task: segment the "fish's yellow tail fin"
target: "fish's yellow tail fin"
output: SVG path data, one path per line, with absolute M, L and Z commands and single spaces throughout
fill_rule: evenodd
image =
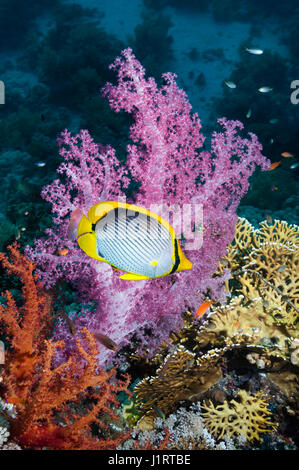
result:
M 180 261 L 179 267 L 178 267 L 177 271 L 191 270 L 193 266 L 193 264 L 185 257 L 183 257 Z

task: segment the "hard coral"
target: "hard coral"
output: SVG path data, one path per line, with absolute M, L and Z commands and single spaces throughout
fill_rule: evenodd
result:
M 273 225 L 263 222 L 257 231 L 244 219 L 239 219 L 233 243 L 228 246 L 227 255 L 221 259 L 220 271 L 228 266 L 232 271 L 232 277 L 227 286 L 235 296 L 230 301 L 227 305 L 212 308 L 203 325 L 199 330 L 197 339 L 202 347 L 208 344 L 220 346 L 226 346 L 231 343 L 240 343 L 261 348 L 266 355 L 290 360 L 292 352 L 290 345 L 297 336 L 298 312 L 299 301 L 298 292 L 299 287 L 298 264 L 298 227 L 285 222 L 276 220 Z
M 268 402 L 261 392 L 251 396 L 244 390 L 239 390 L 238 395 L 240 401 L 232 400 L 228 403 L 226 402 L 222 405 L 214 406 L 213 403 L 201 405 L 201 409 L 205 411 L 202 416 L 206 426 L 209 430 L 217 439 L 221 439 L 225 434 L 234 435 L 245 435 L 248 441 L 262 440 L 261 435 L 265 433 L 273 432 L 277 426 L 270 418 L 271 412 L 268 408 Z
M 20 253 L 16 244 L 10 247 L 11 259 L 0 253 L 0 259 L 9 272 L 18 276 L 23 282 L 24 305 L 18 308 L 10 292 L 6 292 L 6 306 L 0 305 L 0 320 L 2 325 L 6 325 L 5 331 L 11 347 L 7 352 L 1 386 L 5 400 L 15 405 L 16 416 L 10 420 L 10 434 L 12 439 L 24 448 L 77 449 L 113 449 L 124 439 L 124 435 L 112 436 L 107 423 L 117 419 L 115 408 L 119 405 L 115 394 L 127 388 L 129 377 L 125 381 L 115 380 L 115 368 L 107 372 L 99 367 L 97 359 L 99 351 L 93 335 L 85 328 L 81 333 L 81 340 L 76 338 L 76 350 L 74 355 L 57 367 L 52 366 L 56 351 L 64 347 L 64 342 L 47 339 L 51 317 L 51 301 L 39 292 L 41 287 L 33 273 L 35 266 Z M 92 434 L 91 425 L 97 426 L 97 431 Z
M 137 398 L 136 402 L 140 405 L 140 412 L 145 415 L 146 420 L 157 416 L 157 409 L 164 414 L 167 415 L 177 407 L 178 402 L 186 400 L 191 401 L 199 396 L 217 382 L 221 377 L 221 373 L 220 362 L 221 356 L 216 355 L 197 359 L 195 354 L 187 350 L 182 346 L 177 346 L 164 360 L 162 364 L 156 372 L 156 376 L 146 378 L 139 383 L 134 390 Z

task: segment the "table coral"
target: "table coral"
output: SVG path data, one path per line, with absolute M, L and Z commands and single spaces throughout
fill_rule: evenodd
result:
M 272 414 L 268 407 L 268 402 L 265 396 L 261 392 L 251 396 L 244 390 L 239 390 L 238 394 L 239 402 L 233 399 L 228 403 L 225 401 L 223 405 L 219 405 L 215 407 L 212 403 L 202 405 L 201 409 L 205 411 L 203 414 L 203 419 L 205 424 L 210 431 L 217 439 L 221 439 L 225 434 L 234 435 L 244 434 L 248 441 L 262 440 L 261 434 L 272 432 L 276 429 L 277 425 L 271 419 Z

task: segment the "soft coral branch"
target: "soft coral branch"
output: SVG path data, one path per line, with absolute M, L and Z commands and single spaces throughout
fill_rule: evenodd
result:
M 20 253 L 16 244 L 9 247 L 11 259 L 0 253 L 0 259 L 9 272 L 18 276 L 23 284 L 23 306 L 18 307 L 10 292 L 6 292 L 7 305 L 0 305 L 0 322 L 6 326 L 5 331 L 11 347 L 7 352 L 3 376 L 4 399 L 15 404 L 17 415 L 11 422 L 10 433 L 12 438 L 24 447 L 35 448 L 45 447 L 64 449 L 114 449 L 128 434 L 113 437 L 101 438 L 101 428 L 110 429 L 99 415 L 108 417 L 110 421 L 117 419 L 115 411 L 119 404 L 116 395 L 119 391 L 126 390 L 129 383 L 128 375 L 124 380 L 115 380 L 115 368 L 107 372 L 99 366 L 97 358 L 99 352 L 95 338 L 86 328 L 82 328 L 81 339 L 76 338 L 76 352 L 68 360 L 56 367 L 53 364 L 57 351 L 64 348 L 64 341 L 54 341 L 47 338 L 48 328 L 51 322 L 51 302 L 40 291 L 41 286 L 34 273 L 35 266 Z M 92 435 L 91 426 L 95 422 L 99 428 L 98 435 Z

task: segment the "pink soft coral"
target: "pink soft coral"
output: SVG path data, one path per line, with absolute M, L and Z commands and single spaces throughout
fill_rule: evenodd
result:
M 59 141 L 61 155 L 64 159 L 57 172 L 64 176 L 66 181 L 56 180 L 42 192 L 43 197 L 52 203 L 53 210 L 56 214 L 54 228 L 47 231 L 48 239 L 36 241 L 35 249 L 27 248 L 27 254 L 33 258 L 39 267 L 39 274 L 46 287 L 51 287 L 59 277 L 71 281 L 81 294 L 97 302 L 97 312 L 93 315 L 86 313 L 78 318 L 78 323 L 107 335 L 119 345 L 125 344 L 134 333 L 141 338 L 141 346 L 153 352 L 158 344 L 180 325 L 182 312 L 187 308 L 195 310 L 208 293 L 215 301 L 222 297 L 222 287 L 225 277 L 213 277 L 220 259 L 225 253 L 227 245 L 232 241 L 237 218 L 236 209 L 241 199 L 248 190 L 248 180 L 256 165 L 267 171 L 270 163 L 261 153 L 262 148 L 254 134 L 250 134 L 248 138 L 242 138 L 237 133 L 244 128 L 240 122 L 218 119 L 223 131 L 213 133 L 211 141 L 211 151 L 200 150 L 204 142 L 198 113 L 191 114 L 191 106 L 185 93 L 177 87 L 174 73 L 163 74 L 164 84 L 160 89 L 153 78 L 146 79 L 144 70 L 130 49 L 125 49 L 110 67 L 118 72 L 118 83 L 115 87 L 109 83 L 103 88 L 103 95 L 107 97 L 112 108 L 117 112 L 124 110 L 133 115 L 135 121 L 130 130 L 130 137 L 133 143 L 127 146 L 127 160 L 125 169 L 120 166 L 111 147 L 99 149 L 85 130 L 73 138 L 66 130 Z M 110 266 L 87 257 L 73 242 L 66 241 L 65 235 L 70 214 L 77 206 L 86 212 L 96 201 L 126 197 L 123 191 L 129 184 L 128 172 L 141 184 L 133 202 L 156 211 L 165 217 L 170 206 L 177 235 L 183 235 L 182 246 L 193 265 L 193 270 L 158 279 L 133 282 L 120 280 Z M 64 327 L 60 326 L 56 336 L 69 337 L 70 348 L 72 341 L 71 336 Z M 55 255 L 57 248 L 68 247 L 68 256 L 62 257 Z M 114 353 L 107 349 L 102 353 L 101 360 L 106 361 Z M 143 337 L 143 328 L 151 328 L 154 335 Z

